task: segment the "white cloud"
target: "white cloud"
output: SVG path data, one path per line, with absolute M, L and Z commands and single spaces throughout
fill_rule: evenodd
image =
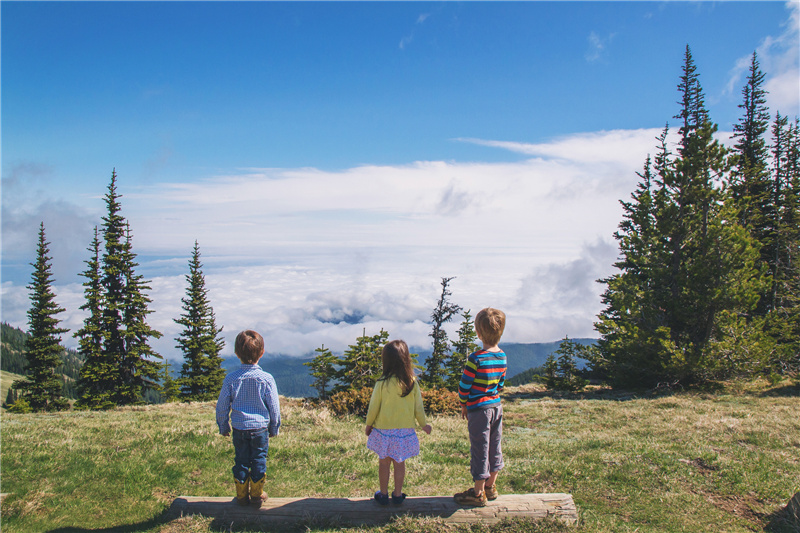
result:
M 224 325 L 230 355 L 235 334 L 246 327 L 259 330 L 265 337 L 270 351 L 304 356 L 323 344 L 339 352 L 354 342 L 364 328 L 374 335 L 381 327 L 415 346 L 429 345 L 427 321 L 439 295 L 441 277 L 456 276 L 451 285 L 454 302 L 475 313 L 486 305 L 504 309 L 510 318 L 505 339 L 510 342 L 541 342 L 591 335 L 602 287 L 592 281 L 607 274 L 613 260 L 613 235 L 621 215 L 618 200 L 630 196 L 647 153 L 654 152 L 658 130 L 634 130 L 576 135 L 537 145 L 478 140 L 469 141 L 534 156 L 522 161 L 498 163 L 417 162 L 400 166 L 363 166 L 332 173 L 316 169 L 247 169 L 191 183 L 162 183 L 130 189 L 121 180 L 122 214 L 130 221 L 141 268 L 151 281 L 151 325 L 165 335 L 154 347 L 169 358 L 180 357 L 173 343 L 180 330 L 172 320 L 179 317 L 192 243 L 198 239 L 211 300 L 220 325 Z M 81 323 L 82 286 L 77 283 L 57 287 L 58 303 L 70 310 L 64 314 L 64 326 L 76 331 Z M 3 319 L 15 325 L 25 325 L 26 295 L 18 284 L 3 283 Z
M 766 76 L 763 88 L 768 92 L 767 103 L 773 116 L 777 112 L 790 117 L 800 115 L 800 3 L 793 1 L 785 3 L 790 14 L 783 25 L 785 31 L 777 36 L 767 36 L 755 50 L 761 70 Z M 739 94 L 745 82 L 751 63 L 752 53 L 738 59 L 730 74 L 726 90 L 726 94 Z
M 610 34 L 606 37 L 601 37 L 596 31 L 591 31 L 587 39 L 589 46 L 584 58 L 589 62 L 594 62 L 604 58 L 607 56 L 607 48 L 615 36 L 615 34 Z

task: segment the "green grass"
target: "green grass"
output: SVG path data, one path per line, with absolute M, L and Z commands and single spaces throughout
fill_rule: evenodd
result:
M 647 398 L 604 391 L 565 396 L 553 395 L 528 386 L 508 390 L 505 395 L 504 469 L 497 484 L 502 493 L 570 492 L 580 511 L 580 524 L 572 529 L 554 522 L 511 521 L 498 526 L 444 524 L 434 519 L 402 519 L 382 527 L 355 531 L 416 533 L 430 531 L 461 533 L 586 532 L 701 532 L 796 531 L 796 527 L 785 522 L 782 509 L 797 490 L 800 477 L 800 420 L 797 414 L 799 389 L 786 383 L 769 391 L 766 385 L 707 393 L 686 393 Z M 231 496 L 232 444 L 216 433 L 213 402 L 118 409 L 106 412 L 69 412 L 45 415 L 2 415 L 2 493 L 2 531 L 7 532 L 105 531 L 186 533 L 229 530 L 229 525 L 196 516 L 167 522 L 163 513 L 178 495 Z M 267 493 L 284 497 L 370 497 L 377 485 L 377 459 L 366 447 L 362 419 L 337 418 L 324 409 L 306 408 L 298 401 L 284 400 L 282 434 L 270 442 Z M 470 485 L 466 423 L 456 417 L 433 417 L 433 435 L 420 434 L 421 456 L 409 460 L 405 491 L 411 495 L 449 495 Z M 325 527 L 306 524 L 312 531 L 328 531 Z

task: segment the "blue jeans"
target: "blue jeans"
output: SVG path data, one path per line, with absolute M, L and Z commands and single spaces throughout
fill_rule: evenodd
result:
M 254 430 L 232 430 L 232 437 L 235 453 L 235 464 L 232 470 L 234 478 L 242 484 L 249 476 L 251 480 L 257 482 L 264 478 L 266 473 L 266 462 L 268 455 L 268 448 L 269 440 L 268 427 Z

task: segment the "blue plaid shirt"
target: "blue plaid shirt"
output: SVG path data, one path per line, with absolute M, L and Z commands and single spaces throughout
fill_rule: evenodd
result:
M 230 433 L 232 424 L 233 428 L 239 430 L 248 430 L 268 428 L 270 437 L 278 435 L 281 423 L 279 399 L 276 385 L 272 375 L 264 371 L 256 364 L 242 364 L 240 368 L 228 374 L 224 380 L 216 406 L 216 419 L 221 435 Z

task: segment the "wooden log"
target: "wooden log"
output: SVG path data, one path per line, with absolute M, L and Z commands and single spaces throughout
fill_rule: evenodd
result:
M 176 498 L 169 509 L 172 519 L 184 516 L 199 515 L 216 518 L 226 524 L 235 523 L 254 523 L 276 526 L 295 524 L 299 522 L 312 523 L 359 525 L 377 525 L 385 523 L 393 516 L 400 515 L 439 517 L 446 522 L 459 523 L 496 523 L 506 518 L 519 518 L 539 519 L 550 516 L 569 524 L 577 524 L 577 510 L 570 493 L 501 495 L 496 500 L 488 502 L 485 507 L 468 507 L 457 504 L 452 496 L 420 497 L 408 497 L 403 504 L 383 506 L 369 498 L 268 498 L 261 507 L 238 505 L 233 497 L 198 497 L 184 496 Z
M 787 519 L 790 523 L 795 525 L 800 526 L 800 491 L 791 498 L 786 508 Z

